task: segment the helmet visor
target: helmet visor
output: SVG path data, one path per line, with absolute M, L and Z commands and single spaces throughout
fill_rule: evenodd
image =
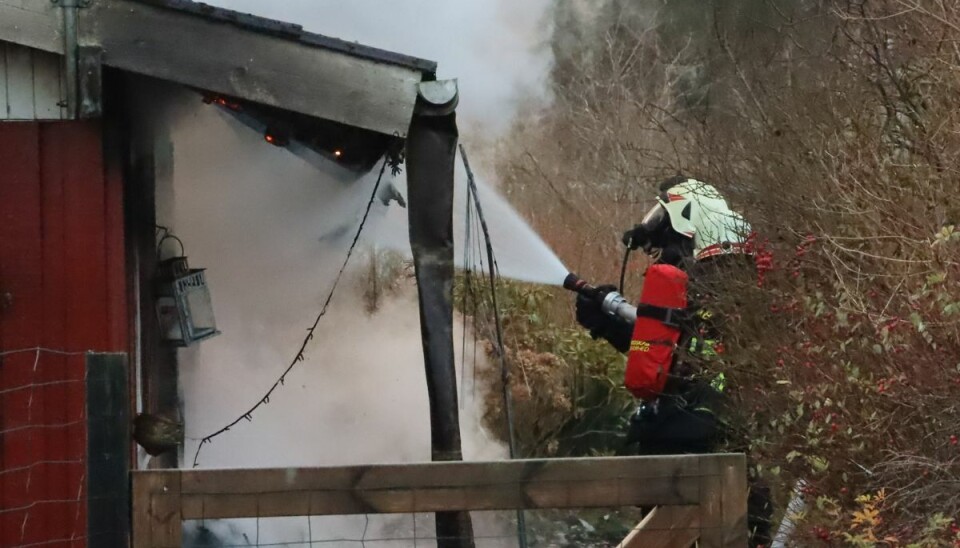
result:
M 643 218 L 640 224 L 648 234 L 652 234 L 658 231 L 668 219 L 666 211 L 662 205 L 658 203 L 651 208 Z

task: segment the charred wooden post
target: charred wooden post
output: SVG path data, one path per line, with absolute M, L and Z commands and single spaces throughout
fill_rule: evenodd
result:
M 407 141 L 408 191 L 410 239 L 418 288 L 422 339 L 424 353 L 431 425 L 432 459 L 436 461 L 462 461 L 452 328 L 453 315 L 452 294 L 454 268 L 453 261 L 453 231 L 452 227 L 454 167 L 458 134 L 455 116 L 457 89 L 454 81 L 424 83 L 420 85 L 417 109 L 413 119 Z M 465 512 L 436 512 L 436 527 L 439 548 L 470 548 L 474 546 L 470 516 Z

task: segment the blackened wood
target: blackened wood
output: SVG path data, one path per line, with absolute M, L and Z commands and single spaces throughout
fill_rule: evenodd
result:
M 110 548 L 126 544 L 129 533 L 129 455 L 130 433 L 128 366 L 126 353 L 106 354 L 91 353 L 86 355 L 87 381 L 87 417 L 88 427 L 87 446 L 88 510 L 87 545 L 91 548 Z
M 80 118 L 93 118 L 100 117 L 103 111 L 102 102 L 102 50 L 98 47 L 78 47 L 79 112 Z
M 62 55 L 64 46 L 62 14 L 60 7 L 48 0 L 0 0 L 0 40 Z
M 103 48 L 105 65 L 328 120 L 392 135 L 406 136 L 417 95 L 416 85 L 424 78 L 424 72 L 407 66 L 376 61 L 272 33 L 255 31 L 233 22 L 196 13 L 128 0 L 98 0 L 79 12 L 81 44 Z
M 454 112 L 443 116 L 415 116 L 410 129 L 407 145 L 409 231 L 418 288 L 421 332 L 424 354 L 430 413 L 432 457 L 435 461 L 462 460 L 452 328 L 453 315 L 452 294 L 454 268 L 452 219 L 454 167 L 458 134 Z M 470 516 L 465 512 L 438 512 L 435 519 L 439 548 L 469 548 L 473 546 Z

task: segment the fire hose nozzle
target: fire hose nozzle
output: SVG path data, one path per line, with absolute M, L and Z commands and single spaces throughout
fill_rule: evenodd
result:
M 564 280 L 563 285 L 564 288 L 584 296 L 588 298 L 601 299 L 602 296 L 597 288 L 573 273 L 569 273 Z
M 563 282 L 563 287 L 568 290 L 575 292 L 581 292 L 585 289 L 591 287 L 586 281 L 581 279 L 580 277 L 573 273 L 568 273 Z
M 628 303 L 625 298 L 615 291 L 612 291 L 605 294 L 601 294 L 598 289 L 585 281 L 575 274 L 569 273 L 564 280 L 563 287 L 568 290 L 578 293 L 586 297 L 600 300 L 602 311 L 612 316 L 617 316 L 631 322 L 635 321 L 636 317 L 636 308 Z

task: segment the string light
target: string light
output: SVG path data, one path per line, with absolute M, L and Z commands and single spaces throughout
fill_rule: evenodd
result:
M 311 326 L 307 329 L 307 333 L 292 361 L 262 397 L 250 408 L 224 427 L 200 439 L 193 461 L 193 467 L 197 467 L 199 463 L 199 456 L 203 446 L 244 420 L 252 423 L 252 414 L 260 407 L 269 403 L 270 397 L 278 387 L 284 385 L 286 377 L 298 363 L 305 360 L 305 350 L 312 339 L 315 331 L 320 321 L 326 314 L 335 292 L 353 253 L 355 249 L 368 218 L 388 162 L 388 157 L 385 157 L 362 218 L 341 267 L 334 280 L 320 311 Z

